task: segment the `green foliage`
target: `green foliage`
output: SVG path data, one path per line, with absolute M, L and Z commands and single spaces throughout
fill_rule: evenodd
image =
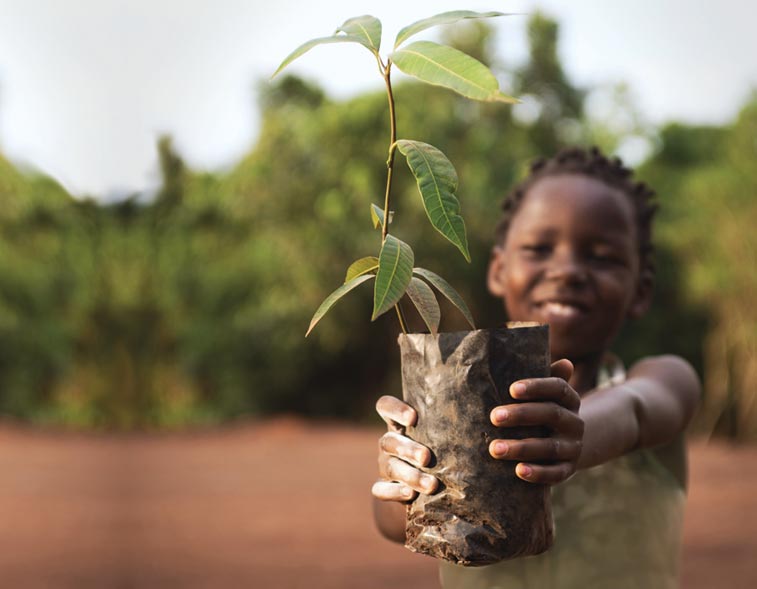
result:
M 460 205 L 455 194 L 458 187 L 458 178 L 454 167 L 444 154 L 433 146 L 417 141 L 400 140 L 396 143 L 398 150 L 406 156 L 409 167 L 416 179 L 426 212 L 433 226 L 462 252 L 466 260 L 470 262 L 464 219 L 459 215 Z
M 407 26 L 400 30 L 395 39 L 394 48 L 395 49 L 410 37 L 429 28 L 441 25 L 449 25 L 467 19 L 477 19 L 501 16 L 505 16 L 505 13 L 497 12 L 491 12 L 481 13 L 464 10 L 450 11 L 417 21 Z
M 396 141 L 396 124 L 395 103 L 391 81 L 391 68 L 394 63 L 402 71 L 428 84 L 445 87 L 473 100 L 515 102 L 500 91 L 497 79 L 488 67 L 474 58 L 452 47 L 427 41 L 418 41 L 398 50 L 401 44 L 411 36 L 436 25 L 448 24 L 467 19 L 477 19 L 503 15 L 497 12 L 479 13 L 468 11 L 452 11 L 418 21 L 401 30 L 395 41 L 395 50 L 384 63 L 379 55 L 382 27 L 379 20 L 369 15 L 348 19 L 332 37 L 314 39 L 300 46 L 281 63 L 274 76 L 295 59 L 313 47 L 322 43 L 358 41 L 375 55 L 379 70 L 385 81 L 389 105 L 390 140 L 384 209 L 371 204 L 371 214 L 374 227 L 382 226 L 382 244 L 375 284 L 372 321 L 395 305 L 401 328 L 407 330 L 399 302 L 407 293 L 432 333 L 437 331 L 439 309 L 436 301 L 431 306 L 426 298 L 434 293 L 424 284 L 415 284 L 409 293 L 413 263 L 413 252 L 407 244 L 388 235 L 388 228 L 392 215 L 390 205 L 395 147 L 405 155 L 416 180 L 430 221 L 439 232 L 459 248 L 469 263 L 470 257 L 463 218 L 459 215 L 460 206 L 455 194 L 458 182 L 456 171 L 445 155 L 432 145 L 418 141 L 404 140 Z M 331 294 L 319 308 L 311 321 L 307 334 L 339 298 L 351 290 L 344 285 Z M 348 277 L 357 273 L 351 267 L 347 273 Z
M 317 38 L 309 41 L 300 46 L 291 53 L 280 65 L 271 77 L 274 77 L 293 61 L 307 52 L 311 49 L 319 45 L 337 43 L 358 43 L 370 48 L 364 36 L 350 35 L 335 35 L 328 37 Z
M 367 273 L 374 273 L 378 270 L 379 264 L 379 259 L 373 256 L 369 256 L 360 259 L 352 263 L 348 268 L 345 279 L 345 283 L 346 283 L 357 277 Z
M 362 283 L 375 277 L 371 274 L 360 274 L 348 280 L 341 286 L 326 298 L 319 307 L 311 320 L 306 336 L 312 331 L 315 326 L 331 307 L 343 296 Z M 383 283 L 383 291 L 389 290 L 387 283 L 392 282 L 386 279 Z M 390 303 L 382 312 L 384 312 L 394 304 Z
M 330 309 L 333 321 L 322 321 L 304 342 L 302 330 L 330 289 L 345 282 L 345 266 L 360 256 L 373 259 L 356 278 L 375 281 L 377 233 L 369 229 L 368 206 L 385 195 L 387 146 L 364 140 L 387 133 L 386 95 L 378 91 L 337 103 L 314 84 L 284 74 L 260 90 L 262 128 L 254 147 L 230 171 L 202 174 L 186 166 L 167 138 L 157 144 L 163 185 L 152 200 L 132 199 L 108 205 L 73 199 L 54 181 L 20 171 L 0 156 L 0 412 L 30 421 L 84 428 L 171 428 L 287 411 L 316 416 L 369 416 L 376 396 L 398 390 L 396 329 L 393 317 L 370 324 L 366 311 L 372 303 L 371 288 L 356 288 Z M 657 270 L 655 303 L 650 314 L 623 334 L 616 349 L 627 362 L 648 354 L 673 352 L 685 356 L 705 373 L 706 399 L 699 426 L 742 438 L 755 437 L 757 320 L 755 316 L 755 224 L 757 102 L 752 98 L 735 121 L 720 127 L 665 126 L 657 132 L 658 149 L 640 173 L 658 191 L 661 208 L 655 236 Z M 589 129 L 580 92 L 572 86 L 557 58 L 557 29 L 545 21 L 534 27 L 528 62 L 503 76 L 516 94 L 529 93 L 547 101 L 538 87 L 553 85 L 548 96 L 556 102 L 533 120 L 514 119 L 511 110 L 495 103 L 474 102 L 408 78 L 394 88 L 400 137 L 421 137 L 430 144 L 443 145 L 460 178 L 471 264 L 465 263 L 431 225 L 413 173 L 403 165 L 395 168 L 393 192 L 399 214 L 390 225 L 393 234 L 412 244 L 416 259 L 429 270 L 413 267 L 407 295 L 423 291 L 413 277 L 432 287 L 443 314 L 443 330 L 472 328 L 473 320 L 465 303 L 437 273 L 442 271 L 487 326 L 506 320 L 501 301 L 485 292 L 485 273 L 501 198 L 523 172 L 524 163 L 570 141 L 565 128 Z M 492 32 L 473 19 L 444 32 L 442 41 L 492 64 Z M 400 301 L 410 330 L 432 330 L 435 322 L 431 303 L 425 317 L 411 298 Z M 623 140 L 612 127 L 605 131 L 610 146 Z M 381 226 L 384 208 L 373 207 Z M 423 308 L 429 293 L 416 297 Z M 439 266 L 419 260 L 445 260 Z
M 392 61 L 403 72 L 429 84 L 445 87 L 471 99 L 483 101 L 499 101 L 511 103 L 516 102 L 514 99 L 500 92 L 498 81 L 490 69 L 477 60 L 454 48 L 427 41 L 417 41 L 391 54 Z
M 435 273 L 425 269 L 416 267 L 412 272 L 424 278 L 441 292 L 453 305 L 459 309 L 468 322 L 472 329 L 476 329 L 470 312 L 466 304 L 462 298 L 445 280 Z
M 374 228 L 375 229 L 382 228 L 384 223 L 384 210 L 380 207 L 372 203 L 370 210 L 371 218 Z M 388 224 L 391 224 L 393 217 L 393 211 L 390 211 L 389 214 Z
M 380 49 L 382 30 L 381 22 L 376 18 L 369 15 L 349 19 L 337 29 L 337 32 L 343 32 L 347 34 L 362 38 L 362 43 L 365 47 L 374 52 L 378 52 Z
M 745 439 L 757 439 L 757 387 L 757 313 L 753 302 L 757 287 L 757 241 L 754 237 L 754 228 L 757 224 L 757 170 L 753 164 L 757 155 L 757 97 L 753 96 L 733 123 L 724 127 L 699 127 L 676 124 L 666 126 L 661 133 L 661 149 L 646 167 L 645 174 L 657 183 L 667 205 L 659 239 L 669 250 L 675 252 L 684 270 L 679 287 L 691 305 L 708 311 L 698 351 L 705 374 L 705 410 L 700 413 L 700 424 L 707 429 Z
M 372 321 L 397 304 L 404 294 L 411 279 L 414 260 L 414 255 L 410 246 L 392 235 L 387 235 L 383 242 L 379 257 L 379 266 L 376 276 L 373 313 L 371 319 Z
M 424 282 L 413 276 L 405 291 L 416 308 L 431 334 L 437 334 L 441 318 L 441 313 L 439 305 L 430 287 Z

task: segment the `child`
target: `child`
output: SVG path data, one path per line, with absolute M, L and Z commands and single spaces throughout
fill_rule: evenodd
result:
M 596 151 L 571 148 L 549 160 L 535 162 L 528 177 L 506 198 L 486 281 L 491 294 L 502 298 L 510 320 L 549 323 L 552 377 L 519 381 L 511 386 L 511 396 L 527 402 L 495 408 L 489 418 L 502 429 L 502 438 L 489 444 L 491 458 L 517 461 L 516 474 L 527 482 L 551 484 L 556 536 L 554 546 L 543 554 L 472 569 L 441 562 L 440 574 L 444 588 L 535 588 L 634 588 L 657 589 L 677 587 L 677 571 L 686 483 L 686 463 L 683 433 L 698 404 L 700 383 L 690 364 L 675 356 L 648 357 L 634 364 L 628 371 L 607 350 L 626 319 L 642 317 L 651 303 L 653 276 L 651 222 L 656 208 L 647 186 L 631 181 L 631 172 L 617 160 L 609 160 Z M 373 488 L 377 528 L 389 539 L 404 542 L 405 504 L 419 493 L 433 493 L 439 481 L 418 469 L 430 462 L 430 450 L 400 434 L 417 417 L 413 409 L 395 397 L 381 397 L 376 408 L 391 430 L 380 439 L 379 462 L 380 479 Z M 545 425 L 552 434 L 548 438 L 507 440 L 507 426 Z

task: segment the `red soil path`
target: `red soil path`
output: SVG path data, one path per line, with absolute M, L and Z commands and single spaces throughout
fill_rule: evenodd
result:
M 379 430 L 279 420 L 201 433 L 127 436 L 45 433 L 7 424 L 0 426 L 0 587 L 13 589 L 250 588 L 360 589 L 393 587 L 438 588 L 434 562 L 381 539 L 372 527 L 369 489 L 375 475 L 374 458 Z M 757 448 L 698 442 L 691 449 L 691 486 L 686 523 L 682 587 L 689 589 L 709 588 L 750 589 L 757 587 Z

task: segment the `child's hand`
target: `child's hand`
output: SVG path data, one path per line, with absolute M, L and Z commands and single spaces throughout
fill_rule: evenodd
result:
M 380 500 L 391 501 L 408 501 L 414 499 L 418 492 L 429 494 L 435 492 L 439 481 L 431 475 L 421 472 L 419 468 L 427 465 L 432 457 L 428 448 L 403 435 L 405 427 L 414 425 L 418 416 L 414 409 L 399 399 L 389 396 L 383 396 L 377 401 L 376 410 L 388 426 L 389 431 L 380 438 L 378 461 L 380 479 L 372 487 L 372 495 Z
M 529 482 L 547 484 L 557 484 L 567 479 L 574 473 L 581 453 L 584 424 L 579 416 L 580 398 L 577 392 L 567 384 L 573 372 L 573 365 L 567 360 L 561 360 L 552 364 L 551 377 L 521 380 L 511 384 L 510 393 L 513 398 L 526 401 L 534 401 L 496 407 L 489 416 L 494 425 L 502 427 L 529 426 L 545 426 L 552 432 L 546 438 L 529 438 L 521 440 L 499 439 L 491 441 L 489 448 L 490 453 L 494 458 L 519 461 L 516 467 L 517 476 Z

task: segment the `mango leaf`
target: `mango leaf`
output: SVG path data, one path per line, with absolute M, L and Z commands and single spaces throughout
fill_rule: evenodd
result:
M 371 217 L 373 224 L 374 228 L 379 228 L 383 226 L 384 216 L 383 208 L 382 208 L 377 205 L 372 203 L 371 206 Z M 389 211 L 389 223 L 391 226 L 392 220 L 393 222 L 394 211 Z
M 386 236 L 379 257 L 379 264 L 374 291 L 374 304 L 372 321 L 398 303 L 404 294 L 411 279 L 414 259 L 414 255 L 410 246 L 390 234 Z
M 460 249 L 466 260 L 470 262 L 464 219 L 459 215 L 460 205 L 455 195 L 458 184 L 458 178 L 454 167 L 448 159 L 440 150 L 423 142 L 408 140 L 401 140 L 396 143 L 399 151 L 406 156 L 408 164 L 416 179 L 426 212 L 433 226 L 450 241 Z
M 315 313 L 311 321 L 305 336 L 306 338 L 320 320 L 340 298 L 360 284 L 375 277 L 371 274 L 365 274 L 355 278 L 339 287 L 326 298 L 321 304 Z
M 372 203 L 370 211 L 371 213 L 371 217 L 373 224 L 374 228 L 378 228 L 383 226 L 383 209 L 376 205 Z
M 433 292 L 427 284 L 418 278 L 412 277 L 410 283 L 407 288 L 406 292 L 418 311 L 421 317 L 433 335 L 437 334 L 441 316 L 440 308 Z
M 391 59 L 401 71 L 430 84 L 446 87 L 466 97 L 481 101 L 499 101 L 513 103 L 518 101 L 500 92 L 497 79 L 487 66 L 470 56 L 454 48 L 427 41 L 417 41 L 398 50 L 391 54 Z
M 369 256 L 357 260 L 350 265 L 347 271 L 345 279 L 345 284 L 357 277 L 369 273 L 376 273 L 372 272 L 378 269 L 379 261 L 377 257 Z
M 404 41 L 411 36 L 431 27 L 439 25 L 452 24 L 464 19 L 472 19 L 504 16 L 507 14 L 500 12 L 491 12 L 481 13 L 465 10 L 459 10 L 442 13 L 413 23 L 400 30 L 396 38 L 394 47 L 395 49 Z
M 361 43 L 370 50 L 375 53 L 379 51 L 382 33 L 382 24 L 377 18 L 368 15 L 358 17 L 350 18 L 336 30 L 343 32 L 349 35 L 362 38 Z
M 452 286 L 445 280 L 438 275 L 431 271 L 423 268 L 413 268 L 413 273 L 425 279 L 441 292 L 453 305 L 459 309 L 473 329 L 476 329 L 472 316 L 466 304 L 462 298 Z
M 290 55 L 285 58 L 271 77 L 272 79 L 294 60 L 301 56 L 314 47 L 318 45 L 325 44 L 351 42 L 365 45 L 363 37 L 351 35 L 333 35 L 335 36 L 317 38 L 306 42 L 293 51 Z

